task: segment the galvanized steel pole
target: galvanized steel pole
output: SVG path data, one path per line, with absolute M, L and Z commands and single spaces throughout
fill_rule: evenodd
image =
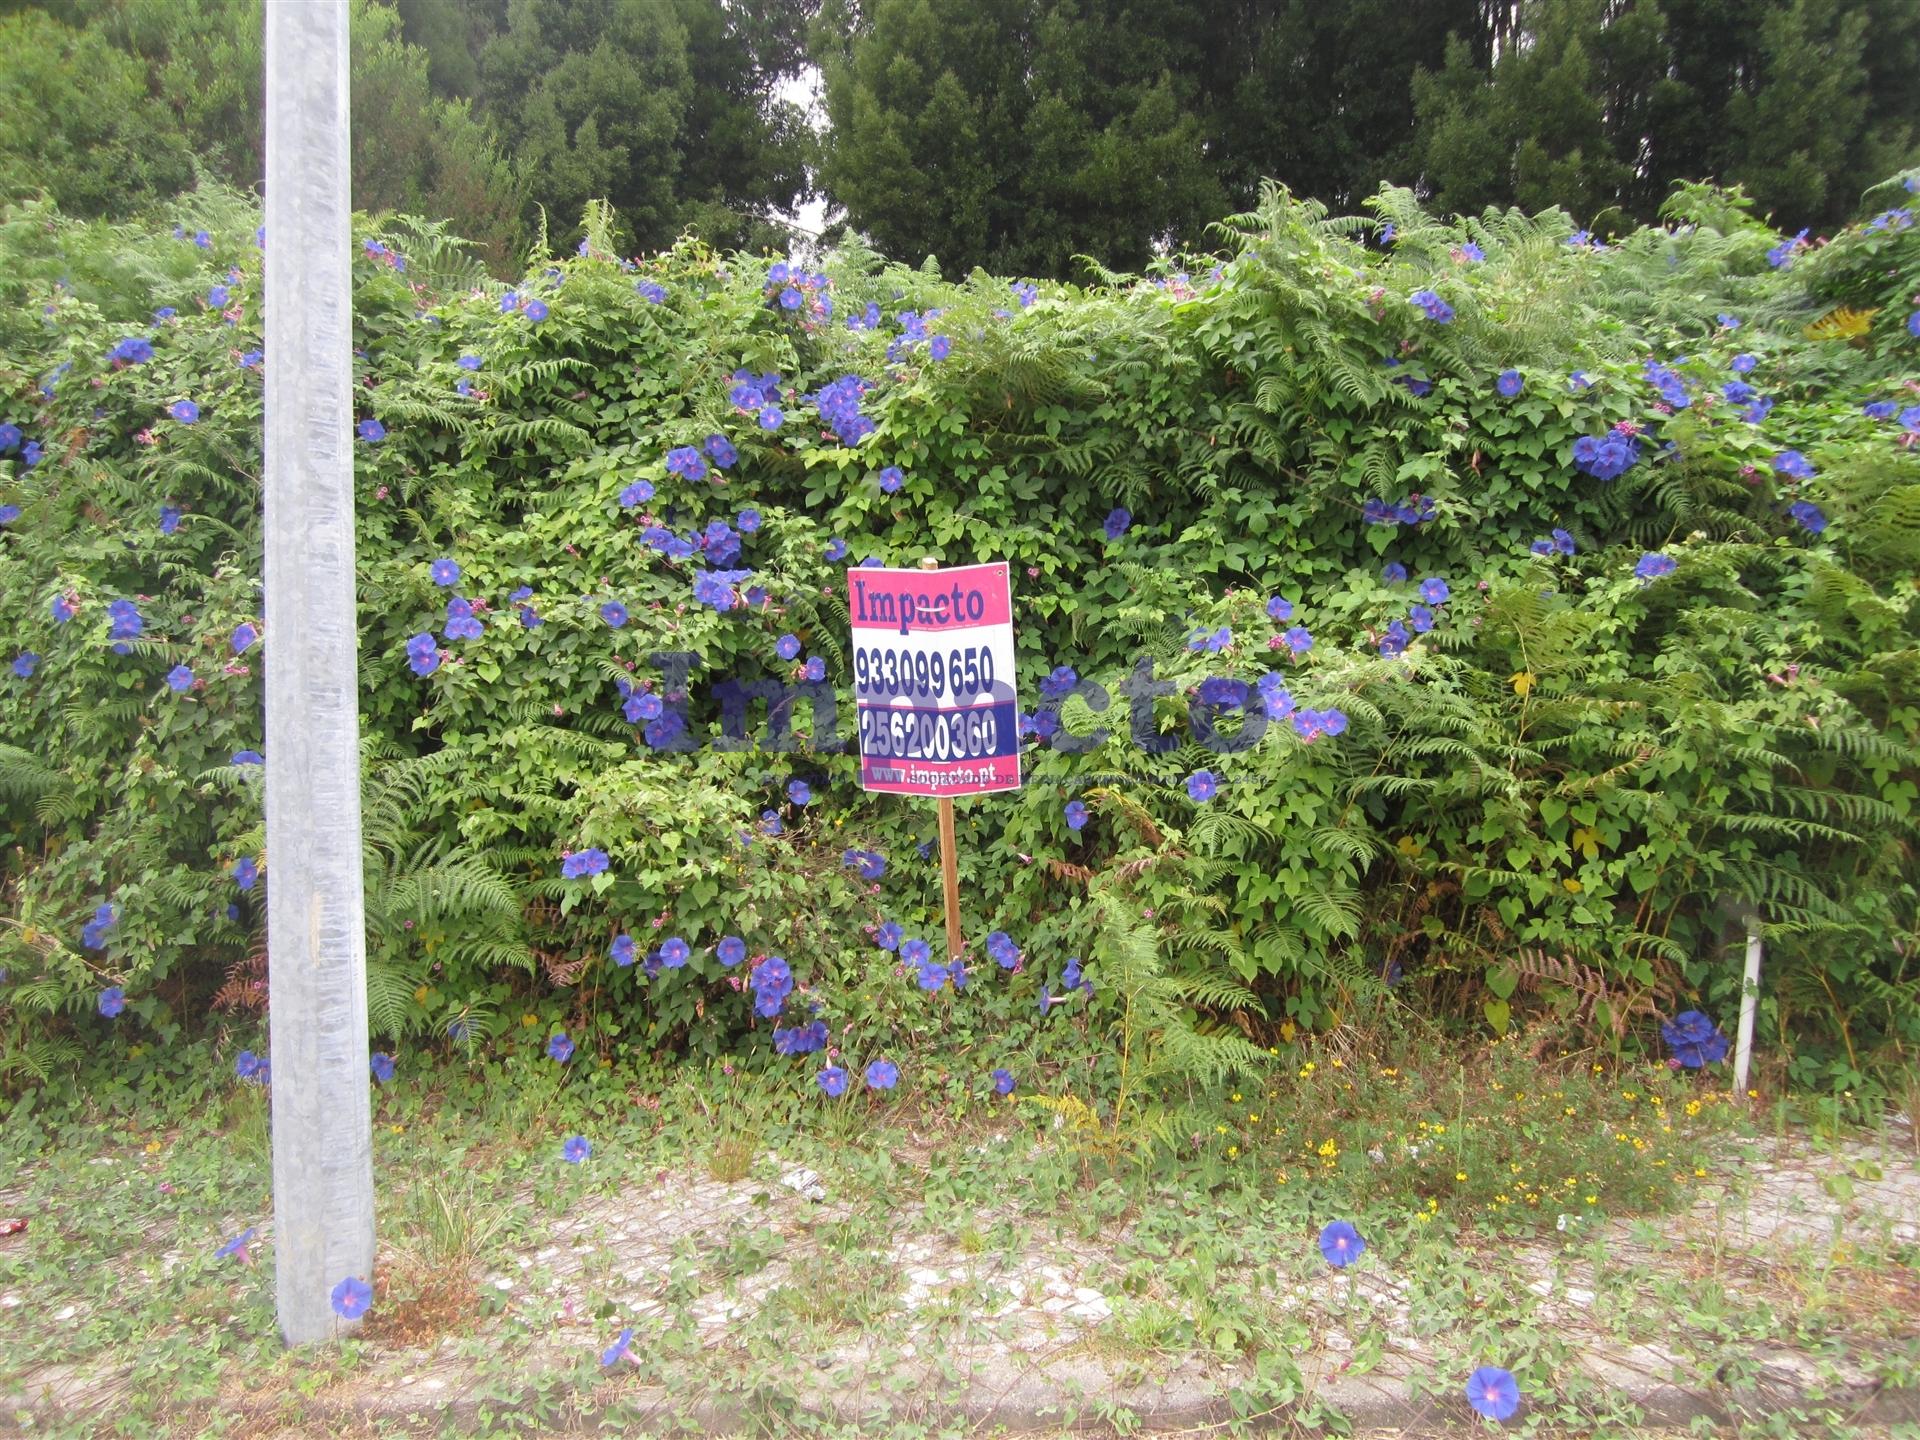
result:
M 358 740 L 352 430 L 352 327 L 347 0 L 266 0 L 265 9 L 266 198 L 265 313 L 265 765 L 275 1265 L 279 1327 L 289 1345 L 322 1340 L 345 1328 L 331 1307 L 331 1292 L 345 1278 L 373 1279 L 374 1232 Z

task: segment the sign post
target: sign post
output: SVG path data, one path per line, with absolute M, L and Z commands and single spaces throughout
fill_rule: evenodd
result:
M 938 807 L 946 927 L 950 958 L 964 947 L 959 915 L 954 797 L 1017 789 L 1021 782 L 1009 567 L 1001 562 L 939 570 L 937 560 L 925 559 L 917 571 L 856 567 L 848 572 L 861 787 L 870 791 L 935 797 Z

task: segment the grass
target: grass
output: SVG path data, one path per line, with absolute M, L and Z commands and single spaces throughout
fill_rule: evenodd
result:
M 1632 1434 L 1637 1413 L 1580 1362 L 1592 1347 L 1672 1343 L 1696 1371 L 1739 1377 L 1764 1342 L 1900 1384 L 1920 1379 L 1915 1248 L 1886 1221 L 1846 1216 L 1913 1160 L 1902 1138 L 1803 1132 L 1786 1108 L 1749 1116 L 1699 1076 L 1557 1056 L 1540 1063 L 1518 1045 L 1386 1055 L 1347 1036 L 1277 1054 L 1270 1075 L 1168 1100 L 1180 1122 L 1169 1144 L 1097 1154 L 1052 1113 L 1019 1099 L 956 1113 L 923 1096 L 826 1104 L 800 1076 L 632 1074 L 516 1063 L 419 1071 L 375 1093 L 381 1257 L 370 1321 L 340 1347 L 286 1354 L 275 1341 L 270 1267 L 214 1258 L 219 1242 L 270 1217 L 265 1095 L 248 1084 L 158 1083 L 127 1107 L 33 1108 L 0 1128 L 0 1212 L 29 1218 L 27 1236 L 0 1241 L 0 1295 L 8 1298 L 0 1393 L 52 1371 L 107 1390 L 101 1412 L 38 1424 L 51 1434 L 202 1434 L 261 1422 L 350 1429 L 354 1396 L 391 1389 L 400 1370 L 449 1366 L 500 1401 L 447 1422 L 447 1434 L 592 1426 L 607 1409 L 649 1434 L 715 1406 L 757 1418 L 765 1433 L 837 1429 L 804 1408 L 824 1391 L 864 1395 L 867 1433 L 946 1434 L 938 1408 L 964 1388 L 970 1356 L 1000 1351 L 1080 1357 L 1150 1384 L 1197 1357 L 1241 1411 L 1300 1424 L 1324 1418 L 1313 1371 L 1322 1364 L 1448 1395 L 1468 1369 L 1495 1357 L 1522 1377 L 1530 1433 Z M 1735 1141 L 1816 1146 L 1808 1192 L 1838 1220 L 1760 1248 L 1734 1245 L 1700 1217 L 1737 1209 L 1753 1178 Z M 1359 1226 L 1370 1252 L 1351 1273 L 1331 1273 L 1312 1244 L 1319 1226 L 1338 1216 Z M 641 1363 L 604 1375 L 591 1359 L 624 1323 L 646 1336 Z M 1087 1290 L 1112 1309 L 1106 1324 L 1077 1326 L 1066 1313 Z M 819 1174 L 826 1198 L 804 1201 L 779 1181 L 799 1165 Z M 1796 1415 L 1794 1435 L 1850 1433 L 1816 1407 Z M 592 1160 L 562 1164 L 559 1141 L 577 1132 L 594 1141 Z M 911 1317 L 900 1309 L 907 1275 L 933 1277 Z M 1068 1410 L 1097 1419 L 1106 1401 L 1067 1393 Z M 1061 1309 L 1024 1326 L 1054 1284 Z M 1014 1321 L 1002 1315 L 1018 1284 L 1028 1297 Z M 1573 1293 L 1589 1295 L 1572 1329 L 1564 1308 Z

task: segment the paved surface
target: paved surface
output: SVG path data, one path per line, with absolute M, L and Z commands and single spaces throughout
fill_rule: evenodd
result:
M 480 1282 L 493 1313 L 475 1334 L 425 1347 L 376 1349 L 370 1363 L 303 1402 L 310 1422 L 327 1430 L 438 1427 L 548 1396 L 555 1431 L 608 1421 L 633 1434 L 682 1427 L 714 1434 L 763 1427 L 750 1387 L 693 1385 L 684 1403 L 625 1369 L 599 1374 L 599 1354 L 621 1323 L 643 1337 L 669 1324 L 691 1330 L 690 1352 L 737 1368 L 740 1334 L 836 1284 L 851 1257 L 824 1244 L 839 1226 L 867 1223 L 811 1173 L 766 1158 L 755 1178 L 731 1183 L 685 1177 L 578 1205 Z M 1024 1240 L 1012 1251 L 988 1249 L 975 1229 L 953 1236 L 905 1211 L 858 1258 L 864 1309 L 792 1333 L 835 1337 L 799 1363 L 819 1376 L 798 1389 L 800 1404 L 862 1430 L 902 1417 L 965 1419 L 980 1430 L 1051 1433 L 1127 1409 L 1148 1429 L 1190 1429 L 1230 1419 L 1249 1370 L 1197 1354 L 1144 1353 L 1127 1341 L 1128 1294 L 1105 1246 L 1050 1238 L 1039 1225 L 1006 1229 Z M 1815 1403 L 1867 1427 L 1920 1420 L 1920 1391 L 1882 1389 L 1861 1369 L 1772 1344 L 1747 1347 L 1740 1376 L 1701 1371 L 1702 1343 L 1682 1332 L 1623 1343 L 1616 1295 L 1577 1253 L 1544 1240 L 1519 1248 L 1540 1321 L 1571 1346 L 1585 1375 L 1662 1427 L 1765 1416 Z M 1784 1252 L 1838 1255 L 1856 1247 L 1920 1245 L 1920 1172 L 1909 1150 L 1815 1154 L 1803 1145 L 1749 1142 L 1731 1166 L 1751 1179 L 1743 1198 L 1706 1188 L 1684 1221 L 1684 1263 L 1710 1263 L 1730 1292 L 1764 1300 Z M 1279 1284 L 1278 1310 L 1304 1319 L 1314 1343 L 1296 1355 L 1304 1389 L 1282 1399 L 1286 1416 L 1335 1409 L 1357 1429 L 1400 1435 L 1456 1433 L 1474 1423 L 1456 1396 L 1423 1396 L 1434 1340 L 1417 1322 L 1404 1278 L 1359 1267 Z M 0 1429 L 10 1413 L 58 1422 L 109 1411 L 125 1390 L 120 1374 L 110 1365 L 43 1369 L 0 1403 Z M 1609 1264 L 1657 1259 L 1623 1223 L 1608 1231 Z M 1907 1298 L 1920 1335 L 1920 1287 L 1910 1267 L 1885 1279 Z

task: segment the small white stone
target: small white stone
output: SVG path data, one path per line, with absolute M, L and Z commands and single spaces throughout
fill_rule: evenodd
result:
M 1066 1313 L 1075 1317 L 1093 1321 L 1100 1321 L 1109 1318 L 1112 1313 L 1111 1306 L 1105 1298 L 1096 1295 L 1092 1300 L 1080 1302 L 1071 1306 Z
M 513 1287 L 513 1281 L 506 1277 L 498 1277 L 493 1282 L 496 1289 L 502 1292 L 509 1292 Z
M 77 1307 L 73 1305 L 67 1305 L 56 1312 L 54 1319 L 62 1321 L 69 1320 L 77 1314 Z

